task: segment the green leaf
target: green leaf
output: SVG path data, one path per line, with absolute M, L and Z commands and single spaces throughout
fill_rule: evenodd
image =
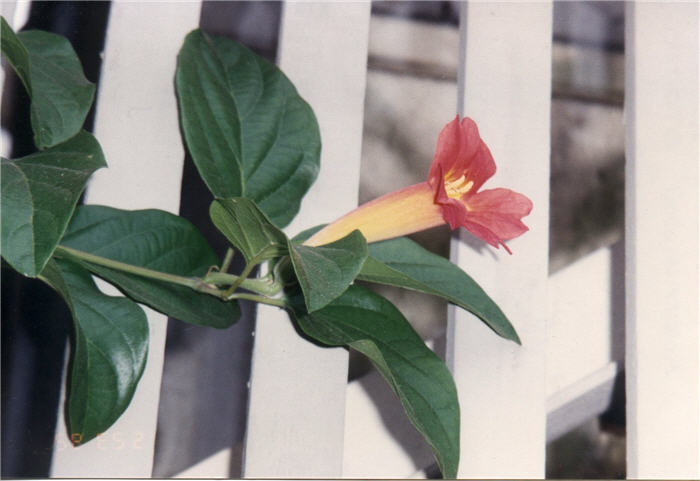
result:
M 4 17 L 0 17 L 0 40 L 2 53 L 14 69 L 29 94 L 31 94 L 30 72 L 29 63 L 29 53 L 13 30 L 7 22 Z
M 63 260 L 57 261 L 51 260 L 39 277 L 49 284 L 64 298 L 70 309 L 74 322 L 74 336 L 68 404 L 68 415 L 71 440 L 77 445 L 87 442 L 108 429 L 124 411 L 130 402 L 145 366 L 148 347 L 148 325 L 145 313 L 135 302 L 122 297 L 109 297 L 97 289 L 88 271 L 75 264 Z
M 428 348 L 399 311 L 386 299 L 360 286 L 350 286 L 345 293 L 322 309 L 311 313 L 304 312 L 302 305 L 297 305 L 294 314 L 296 321 L 306 334 L 322 343 L 333 346 L 346 345 L 366 355 L 374 364 L 397 394 L 410 420 L 427 441 L 433 450 L 444 477 L 455 479 L 459 461 L 459 434 L 460 430 L 459 407 L 455 385 L 446 365 Z
M 287 254 L 287 238 L 285 234 L 272 224 L 266 216 L 255 204 L 252 200 L 244 198 L 234 198 L 230 199 L 215 199 L 210 207 L 210 216 L 217 229 L 222 232 L 232 245 L 236 247 L 243 255 L 247 262 L 257 264 L 265 260 Z
M 35 143 L 39 149 L 53 146 L 69 139 L 79 132 L 91 107 L 96 86 L 85 78 L 80 62 L 69 41 L 62 36 L 43 31 L 26 31 L 15 34 L 3 17 L 2 22 L 2 51 L 22 81 L 31 99 L 30 114 Z
M 204 276 L 210 267 L 219 262 L 216 255 L 198 230 L 187 220 L 164 211 L 154 210 L 126 211 L 103 206 L 91 205 L 78 208 L 62 241 L 62 245 L 109 259 L 162 272 L 183 276 Z M 224 302 L 210 295 L 195 291 L 187 287 L 148 278 L 87 262 L 80 262 L 83 266 L 113 284 L 130 297 L 170 316 L 188 323 L 226 329 L 240 318 L 240 307 L 234 302 Z
M 520 344 L 520 340 L 515 330 L 502 311 L 475 281 L 458 267 L 446 259 L 426 250 L 416 243 L 406 238 L 398 238 L 369 245 L 369 255 L 357 278 L 359 280 L 391 285 L 414 290 L 442 297 L 476 315 L 500 336 Z
M 295 244 L 289 241 L 289 250 L 294 270 L 304 295 L 307 309 L 312 312 L 322 308 L 342 294 L 354 280 L 359 272 L 367 256 L 367 244 L 359 230 L 355 230 L 347 236 L 332 243 L 326 245 L 314 247 Z
M 307 240 L 317 232 L 326 226 L 328 224 L 322 224 L 306 229 L 300 232 L 291 239 L 295 244 L 301 244 Z
M 64 232 L 81 193 L 88 179 L 95 170 L 106 165 L 102 151 L 95 137 L 84 131 L 66 142 L 38 153 L 14 160 L 2 159 L 0 164 L 2 213 L 2 255 L 10 265 L 25 276 L 35 277 L 44 267 Z
M 201 176 L 216 198 L 246 197 L 253 200 L 275 225 L 282 227 L 288 224 L 298 211 L 301 199 L 318 175 L 321 142 L 317 121 L 310 106 L 300 97 L 292 84 L 279 69 L 235 41 L 196 30 L 188 35 L 179 54 L 176 81 L 183 131 L 189 150 Z

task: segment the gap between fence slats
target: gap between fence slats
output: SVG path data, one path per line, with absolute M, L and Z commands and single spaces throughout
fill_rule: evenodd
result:
M 609 247 L 601 248 L 552 275 L 549 280 L 549 318 L 547 333 L 547 397 L 554 396 L 612 362 L 624 360 L 624 315 L 622 288 L 624 281 L 622 274 L 622 242 Z

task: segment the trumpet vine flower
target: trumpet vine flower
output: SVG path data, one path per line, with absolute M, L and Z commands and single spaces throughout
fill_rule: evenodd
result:
M 511 254 L 504 241 L 517 237 L 527 231 L 528 227 L 520 220 L 532 210 L 532 202 L 524 195 L 505 188 L 498 188 L 479 191 L 482 186 L 496 171 L 496 166 L 490 151 L 480 136 L 475 122 L 467 116 L 460 121 L 458 116 L 441 130 L 438 138 L 436 150 L 427 181 L 395 191 L 364 204 L 319 231 L 304 243 L 313 246 L 327 244 L 343 237 L 356 229 L 360 230 L 369 243 L 406 235 L 448 223 L 453 230 L 461 226 L 482 240 L 497 248 L 501 245 Z

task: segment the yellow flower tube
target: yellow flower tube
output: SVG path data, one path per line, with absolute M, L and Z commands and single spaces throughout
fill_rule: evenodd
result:
M 306 241 L 303 245 L 316 246 L 326 244 L 346 236 L 354 230 L 358 229 L 369 243 L 406 235 L 440 225 L 445 223 L 440 206 L 434 203 L 434 191 L 426 181 L 388 194 L 366 203 L 325 227 Z

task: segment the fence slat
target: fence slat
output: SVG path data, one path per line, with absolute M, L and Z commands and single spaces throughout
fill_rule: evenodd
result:
M 510 243 L 514 256 L 476 242 L 470 234 L 462 232 L 459 239 L 453 238 L 452 259 L 474 277 L 496 301 L 513 322 L 522 340 L 522 347 L 498 337 L 474 317 L 462 310 L 451 309 L 448 324 L 448 360 L 452 366 L 460 400 L 462 419 L 460 477 L 543 477 L 545 464 L 546 393 L 545 382 L 548 252 L 549 159 L 550 141 L 549 134 L 551 69 L 552 3 L 474 3 L 462 7 L 460 23 L 461 34 L 459 82 L 459 111 L 475 120 L 499 167 L 499 172 L 485 187 L 504 186 L 525 194 L 534 202 L 533 212 L 525 220 L 531 231 Z
M 300 338 L 283 311 L 262 306 L 258 311 L 252 366 L 248 426 L 245 452 L 244 471 L 246 477 L 340 477 L 342 470 L 345 400 L 347 379 L 347 354 L 345 350 L 320 348 Z M 279 61 L 280 65 L 315 111 L 320 125 L 323 147 L 319 179 L 306 197 L 299 215 L 287 230 L 291 233 L 331 220 L 357 205 L 370 3 L 299 3 L 291 2 L 284 5 L 281 29 Z
M 626 326 L 627 458 L 627 477 L 632 478 L 699 479 L 700 473 L 700 345 L 698 294 L 699 208 L 698 166 L 700 155 L 698 139 L 699 106 L 698 57 L 698 29 L 700 17 L 698 3 L 656 3 L 632 2 L 627 4 L 626 17 L 626 199 L 627 321 Z
M 178 213 L 180 200 L 180 187 L 184 151 L 179 131 L 176 99 L 173 84 L 177 53 L 187 32 L 198 26 L 200 2 L 161 4 L 114 2 L 111 7 L 97 106 L 95 133 L 103 148 L 109 167 L 98 172 L 89 185 L 85 202 L 129 209 L 152 207 Z M 56 446 L 52 462 L 51 477 L 151 477 L 167 317 L 146 308 L 150 332 L 149 355 L 145 371 L 129 408 L 111 428 L 92 442 L 78 448 L 70 446 L 62 418 L 64 398 L 60 403 Z

